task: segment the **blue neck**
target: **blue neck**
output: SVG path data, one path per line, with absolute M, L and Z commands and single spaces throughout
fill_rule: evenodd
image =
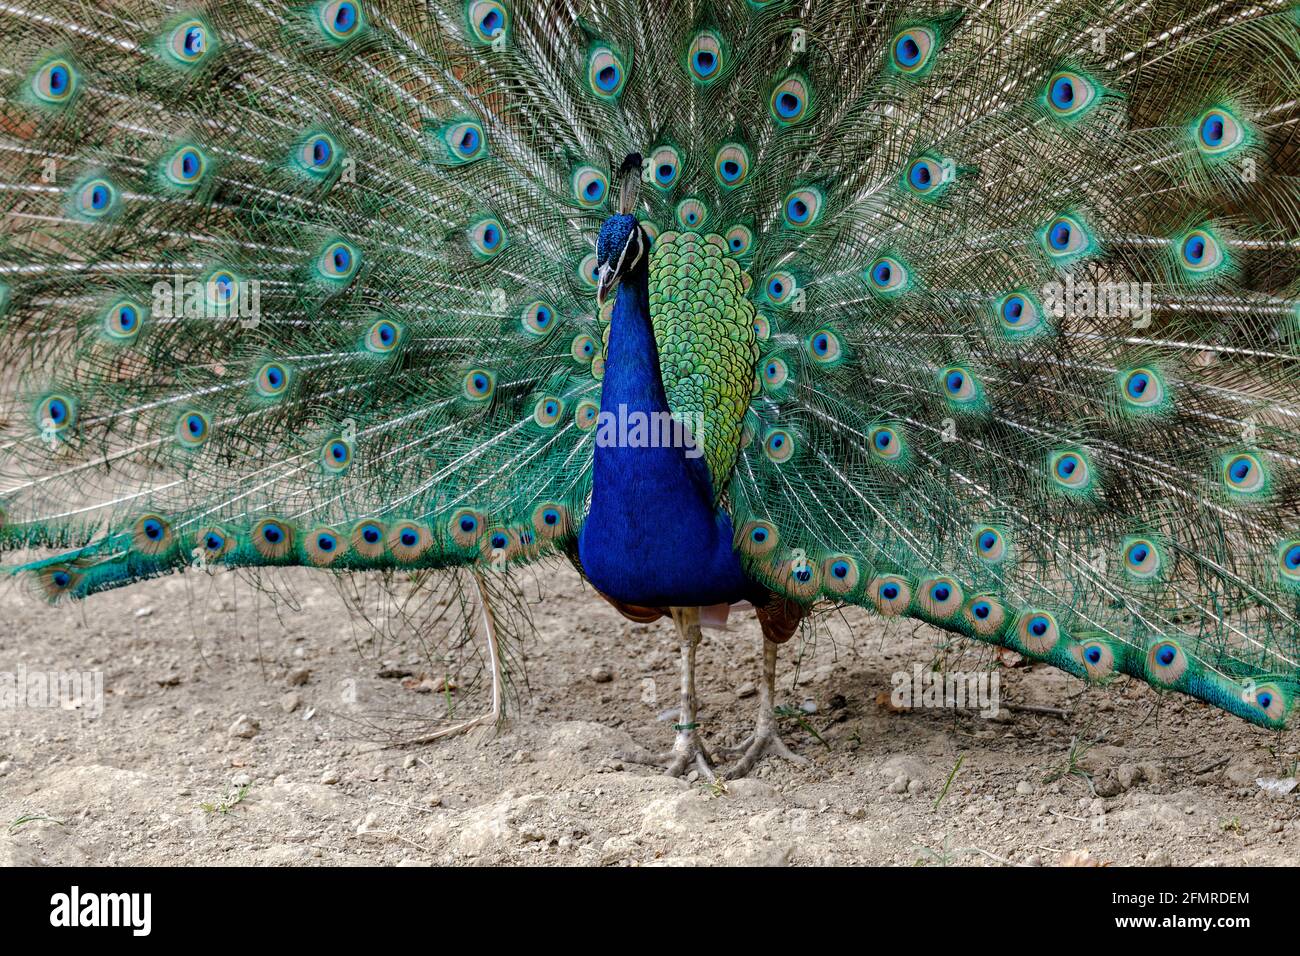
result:
M 615 440 L 618 428 L 606 422 L 633 421 L 638 412 L 650 417 L 669 413 L 649 311 L 648 276 L 643 268 L 621 280 L 614 306 L 594 458 L 591 507 L 580 536 L 579 549 L 584 571 L 597 589 L 624 602 L 656 607 L 705 605 L 742 599 L 752 591 L 733 552 L 731 521 L 715 509 L 711 480 L 703 457 L 687 457 L 685 447 L 648 447 Z

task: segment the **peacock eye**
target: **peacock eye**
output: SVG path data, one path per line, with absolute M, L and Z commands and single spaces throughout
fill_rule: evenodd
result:
M 795 292 L 796 285 L 794 277 L 790 272 L 778 271 L 769 275 L 764 287 L 767 298 L 775 304 L 782 304 L 788 301 Z
M 472 249 L 479 258 L 490 258 L 500 253 L 507 246 L 507 234 L 502 224 L 494 217 L 489 217 L 472 224 L 468 232 L 468 237 Z
M 572 176 L 571 185 L 574 198 L 580 205 L 586 208 L 593 208 L 603 204 L 608 191 L 608 180 L 604 173 L 591 166 L 584 166 L 576 170 Z
M 1300 587 L 1300 539 L 1293 539 L 1282 542 L 1278 547 L 1277 556 L 1279 566 L 1282 576 L 1283 583 L 1293 588 Z
M 890 257 L 881 257 L 871 264 L 866 273 L 871 289 L 876 292 L 888 296 L 900 294 L 909 287 L 910 276 L 906 267 L 897 259 Z
M 275 362 L 269 362 L 260 367 L 255 377 L 255 389 L 261 396 L 269 398 L 276 397 L 284 393 L 289 383 L 289 374 L 285 366 Z
M 821 213 L 823 198 L 821 191 L 814 188 L 804 188 L 792 192 L 786 197 L 783 207 L 783 213 L 786 224 L 794 229 L 807 229 L 816 223 Z
M 1155 577 L 1161 571 L 1161 553 L 1152 540 L 1141 538 L 1130 538 L 1125 541 L 1122 548 L 1125 571 L 1135 578 L 1146 579 Z
M 78 83 L 78 76 L 71 64 L 65 59 L 52 59 L 37 69 L 31 81 L 31 90 L 41 102 L 53 105 L 61 105 L 70 101 L 77 91 Z
M 933 198 L 942 192 L 953 177 L 954 171 L 951 161 L 924 156 L 912 162 L 908 167 L 903 178 L 903 186 L 913 194 L 919 197 Z
M 537 401 L 533 413 L 533 418 L 537 425 L 544 428 L 550 428 L 557 424 L 563 415 L 564 403 L 556 396 L 545 396 Z
M 166 44 L 166 52 L 181 66 L 190 66 L 197 63 L 207 55 L 214 44 L 208 26 L 202 21 L 195 18 L 183 22 L 172 30 Z
M 330 172 L 334 168 L 338 150 L 334 140 L 326 134 L 316 133 L 303 140 L 297 150 L 296 157 L 298 166 L 307 172 L 317 176 Z
M 628 77 L 622 56 L 610 46 L 601 44 L 593 47 L 588 56 L 587 72 L 590 89 L 598 97 L 604 99 L 616 99 L 621 93 Z
M 72 399 L 61 395 L 52 395 L 39 402 L 35 412 L 35 425 L 43 434 L 58 436 L 69 430 L 75 422 L 75 405 Z
M 1042 235 L 1044 249 L 1052 259 L 1063 259 L 1076 257 L 1090 251 L 1092 246 L 1091 236 L 1077 219 L 1069 215 L 1059 215 L 1049 223 Z
M 936 45 L 936 34 L 932 29 L 925 27 L 913 27 L 900 32 L 895 38 L 891 47 L 891 58 L 894 68 L 906 74 L 915 75 L 924 71 L 929 64 Z
M 978 528 L 975 535 L 976 554 L 979 558 L 987 562 L 999 562 L 1006 556 L 1006 546 L 1004 537 L 1000 531 L 993 527 L 986 526 Z
M 717 180 L 724 189 L 733 189 L 744 184 L 748 176 L 750 165 L 749 151 L 742 144 L 730 143 L 721 147 L 716 155 L 714 167 Z
M 488 44 L 506 35 L 509 28 L 509 13 L 505 6 L 495 0 L 475 0 L 467 5 L 466 12 L 467 22 L 475 40 L 481 44 Z
M 687 60 L 689 72 L 693 81 L 702 84 L 712 83 L 721 74 L 723 61 L 723 44 L 718 34 L 709 29 L 696 34 L 687 52 Z
M 978 398 L 977 380 L 970 370 L 963 367 L 955 366 L 944 370 L 940 373 L 946 399 L 959 404 L 967 404 Z
M 385 319 L 378 319 L 370 326 L 365 339 L 365 348 L 369 351 L 375 353 L 387 353 L 393 351 L 399 343 L 401 336 L 401 328 L 391 320 Z
M 1052 453 L 1049 459 L 1050 474 L 1059 487 L 1068 491 L 1081 491 L 1089 487 L 1091 480 L 1091 471 L 1087 460 L 1080 451 L 1069 450 Z
M 831 328 L 823 328 L 814 331 L 807 341 L 808 351 L 815 362 L 826 365 L 831 364 L 839 360 L 842 354 L 842 348 L 839 336 Z
M 1199 150 L 1209 157 L 1229 152 L 1241 144 L 1245 138 L 1245 127 L 1231 112 L 1223 108 L 1215 108 L 1204 113 L 1195 124 L 1195 138 Z
M 1230 491 L 1242 494 L 1254 494 L 1262 491 L 1267 487 L 1268 473 L 1260 459 L 1249 453 L 1240 453 L 1226 457 L 1222 469 L 1224 484 Z
M 886 616 L 896 616 L 905 612 L 911 602 L 911 588 L 903 578 L 891 574 L 871 580 L 868 591 L 878 612 Z
M 1150 674 L 1160 683 L 1169 684 L 1177 682 L 1186 670 L 1187 662 L 1180 648 L 1171 641 L 1166 640 L 1155 643 L 1148 653 L 1148 665 Z
M 481 402 L 491 398 L 495 384 L 495 377 L 493 373 L 486 370 L 476 369 L 467 373 L 464 379 L 464 395 L 472 401 Z
M 1028 335 L 1040 329 L 1043 324 L 1043 312 L 1036 299 L 1027 292 L 1013 292 L 995 301 L 993 305 L 994 313 L 1003 332 L 1012 337 Z
M 204 156 L 195 146 L 183 146 L 173 152 L 167 162 L 165 168 L 166 177 L 176 186 L 192 186 L 201 179 L 206 168 L 206 160 Z
M 588 399 L 578 402 L 574 412 L 575 423 L 580 430 L 587 431 L 594 427 L 598 420 L 599 414 L 599 407 L 596 402 Z
M 592 336 L 585 334 L 579 334 L 570 342 L 570 355 L 577 362 L 581 364 L 589 364 L 597 354 L 597 342 Z
M 753 241 L 753 233 L 747 226 L 737 225 L 728 230 L 726 234 L 727 247 L 730 253 L 735 256 L 744 256 L 751 248 Z
M 788 379 L 788 368 L 784 360 L 777 357 L 772 357 L 762 366 L 763 384 L 770 392 L 780 389 Z
M 1180 263 L 1184 269 L 1192 273 L 1204 273 L 1212 271 L 1225 262 L 1225 255 L 1223 246 L 1213 234 L 1205 229 L 1197 229 L 1185 234 L 1178 246 Z
M 340 473 L 346 470 L 351 465 L 353 458 L 353 451 L 351 443 L 342 438 L 333 438 L 324 443 L 321 454 L 321 461 L 327 472 Z
M 809 112 L 811 85 L 801 76 L 795 75 L 785 79 L 774 88 L 769 100 L 770 113 L 779 125 L 786 126 L 795 124 L 807 119 Z
M 555 326 L 555 316 L 554 307 L 546 302 L 538 300 L 533 302 L 526 306 L 521 315 L 521 325 L 527 333 L 539 337 L 549 334 Z
M 326 245 L 317 260 L 318 270 L 327 279 L 345 282 L 353 277 L 360 266 L 360 256 L 356 248 L 346 241 L 338 240 Z
M 1138 368 L 1125 373 L 1122 378 L 1121 393 L 1126 405 L 1134 409 L 1149 409 L 1161 405 L 1165 397 L 1165 389 L 1162 381 L 1155 371 L 1145 368 Z
M 795 444 L 791 434 L 783 429 L 774 429 L 768 433 L 763 442 L 763 451 L 770 460 L 779 463 L 786 461 L 794 454 Z
M 103 324 L 104 330 L 110 339 L 120 343 L 129 342 L 137 337 L 143 324 L 143 311 L 141 306 L 130 300 L 120 300 L 115 302 L 106 309 L 103 316 Z
M 1096 100 L 1099 88 L 1091 79 L 1077 72 L 1065 70 L 1057 72 L 1049 79 L 1046 91 L 1046 100 L 1051 113 L 1061 119 L 1075 118 L 1083 114 Z
M 691 230 L 698 229 L 704 225 L 708 218 L 708 208 L 701 200 L 694 198 L 689 198 L 682 201 L 677 205 L 676 214 L 679 224 L 685 229 Z
M 899 460 L 903 454 L 904 444 L 898 429 L 889 425 L 877 425 L 869 432 L 870 450 L 873 455 L 879 459 L 888 462 L 894 462 Z
M 76 210 L 83 216 L 94 219 L 103 219 L 115 212 L 118 204 L 118 191 L 107 179 L 96 178 L 85 182 L 74 192 Z
M 204 444 L 209 436 L 210 426 L 207 418 L 202 412 L 191 410 L 181 415 L 176 431 L 176 438 L 183 447 L 190 448 L 196 448 Z
M 681 164 L 681 157 L 679 151 L 674 147 L 667 144 L 654 148 L 646 162 L 646 169 L 649 175 L 650 182 L 657 188 L 665 190 L 671 187 L 677 179 Z
M 319 6 L 318 13 L 320 24 L 327 36 L 335 40 L 346 40 L 360 32 L 364 22 L 364 17 L 361 6 L 354 0 L 332 0 Z
M 1061 635 L 1055 616 L 1045 611 L 1028 611 L 1021 616 L 1017 624 L 1017 635 L 1023 647 L 1031 653 L 1045 656 L 1056 646 Z

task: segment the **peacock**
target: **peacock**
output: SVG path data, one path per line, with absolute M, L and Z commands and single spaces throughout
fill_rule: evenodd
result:
M 1122 675 L 1190 695 L 1267 729 L 1288 726 L 1300 695 L 1300 7 L 1287 0 L 116 0 L 99 8 L 71 0 L 4 0 L 0 52 L 0 539 L 11 573 L 49 601 L 76 599 L 181 569 L 281 568 L 493 577 L 545 561 L 572 561 L 594 591 L 635 622 L 672 618 L 681 652 L 681 709 L 665 768 L 740 776 L 770 755 L 799 760 L 781 741 L 772 709 L 777 649 L 825 610 L 847 604 L 920 621 L 1104 684 Z M 762 624 L 763 670 L 755 731 L 732 752 L 709 753 L 697 716 L 695 657 L 703 626 L 750 608 Z

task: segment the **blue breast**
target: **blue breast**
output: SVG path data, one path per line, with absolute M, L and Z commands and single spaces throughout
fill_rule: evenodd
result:
M 598 423 L 591 506 L 579 538 L 579 557 L 588 579 L 600 592 L 627 603 L 653 607 L 706 605 L 752 598 L 757 590 L 744 573 L 734 550 L 731 518 L 714 507 L 711 481 L 704 457 L 688 457 L 685 447 L 631 447 L 625 442 L 603 443 Z M 609 416 L 635 422 L 635 415 L 665 414 L 669 409 L 659 373 L 657 351 L 649 318 L 647 278 L 643 273 L 623 279 L 615 305 L 601 403 L 602 422 Z

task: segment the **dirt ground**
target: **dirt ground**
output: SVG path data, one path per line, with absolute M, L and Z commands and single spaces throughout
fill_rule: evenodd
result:
M 354 626 L 331 581 L 312 571 L 287 573 L 301 609 L 257 610 L 247 583 L 195 573 L 154 582 L 52 609 L 14 590 L 0 593 L 0 672 L 98 670 L 105 676 L 102 715 L 91 717 L 95 704 L 0 708 L 0 864 L 544 865 L 845 864 L 932 865 L 1295 865 L 1300 858 L 1297 793 L 1274 793 L 1256 781 L 1294 776 L 1300 743 L 1127 679 L 1103 689 L 921 628 L 851 612 L 830 618 L 812 646 L 783 648 L 777 701 L 802 716 L 783 719 L 784 737 L 812 766 L 766 761 L 751 778 L 716 787 L 617 759 L 620 752 L 670 743 L 677 657 L 671 624 L 635 625 L 623 620 L 567 571 L 545 571 L 545 598 L 533 608 L 537 633 L 524 648 L 529 686 L 499 732 L 409 748 L 384 747 L 379 727 L 454 707 L 459 718 L 481 710 L 484 695 L 468 685 L 448 693 L 417 644 L 375 638 Z M 711 744 L 737 741 L 752 724 L 761 648 L 755 623 L 733 619 L 730 631 L 708 631 L 700 653 L 701 725 Z M 971 671 L 996 668 L 1003 706 L 995 719 L 942 708 L 897 709 L 888 701 L 892 675 L 915 667 Z

